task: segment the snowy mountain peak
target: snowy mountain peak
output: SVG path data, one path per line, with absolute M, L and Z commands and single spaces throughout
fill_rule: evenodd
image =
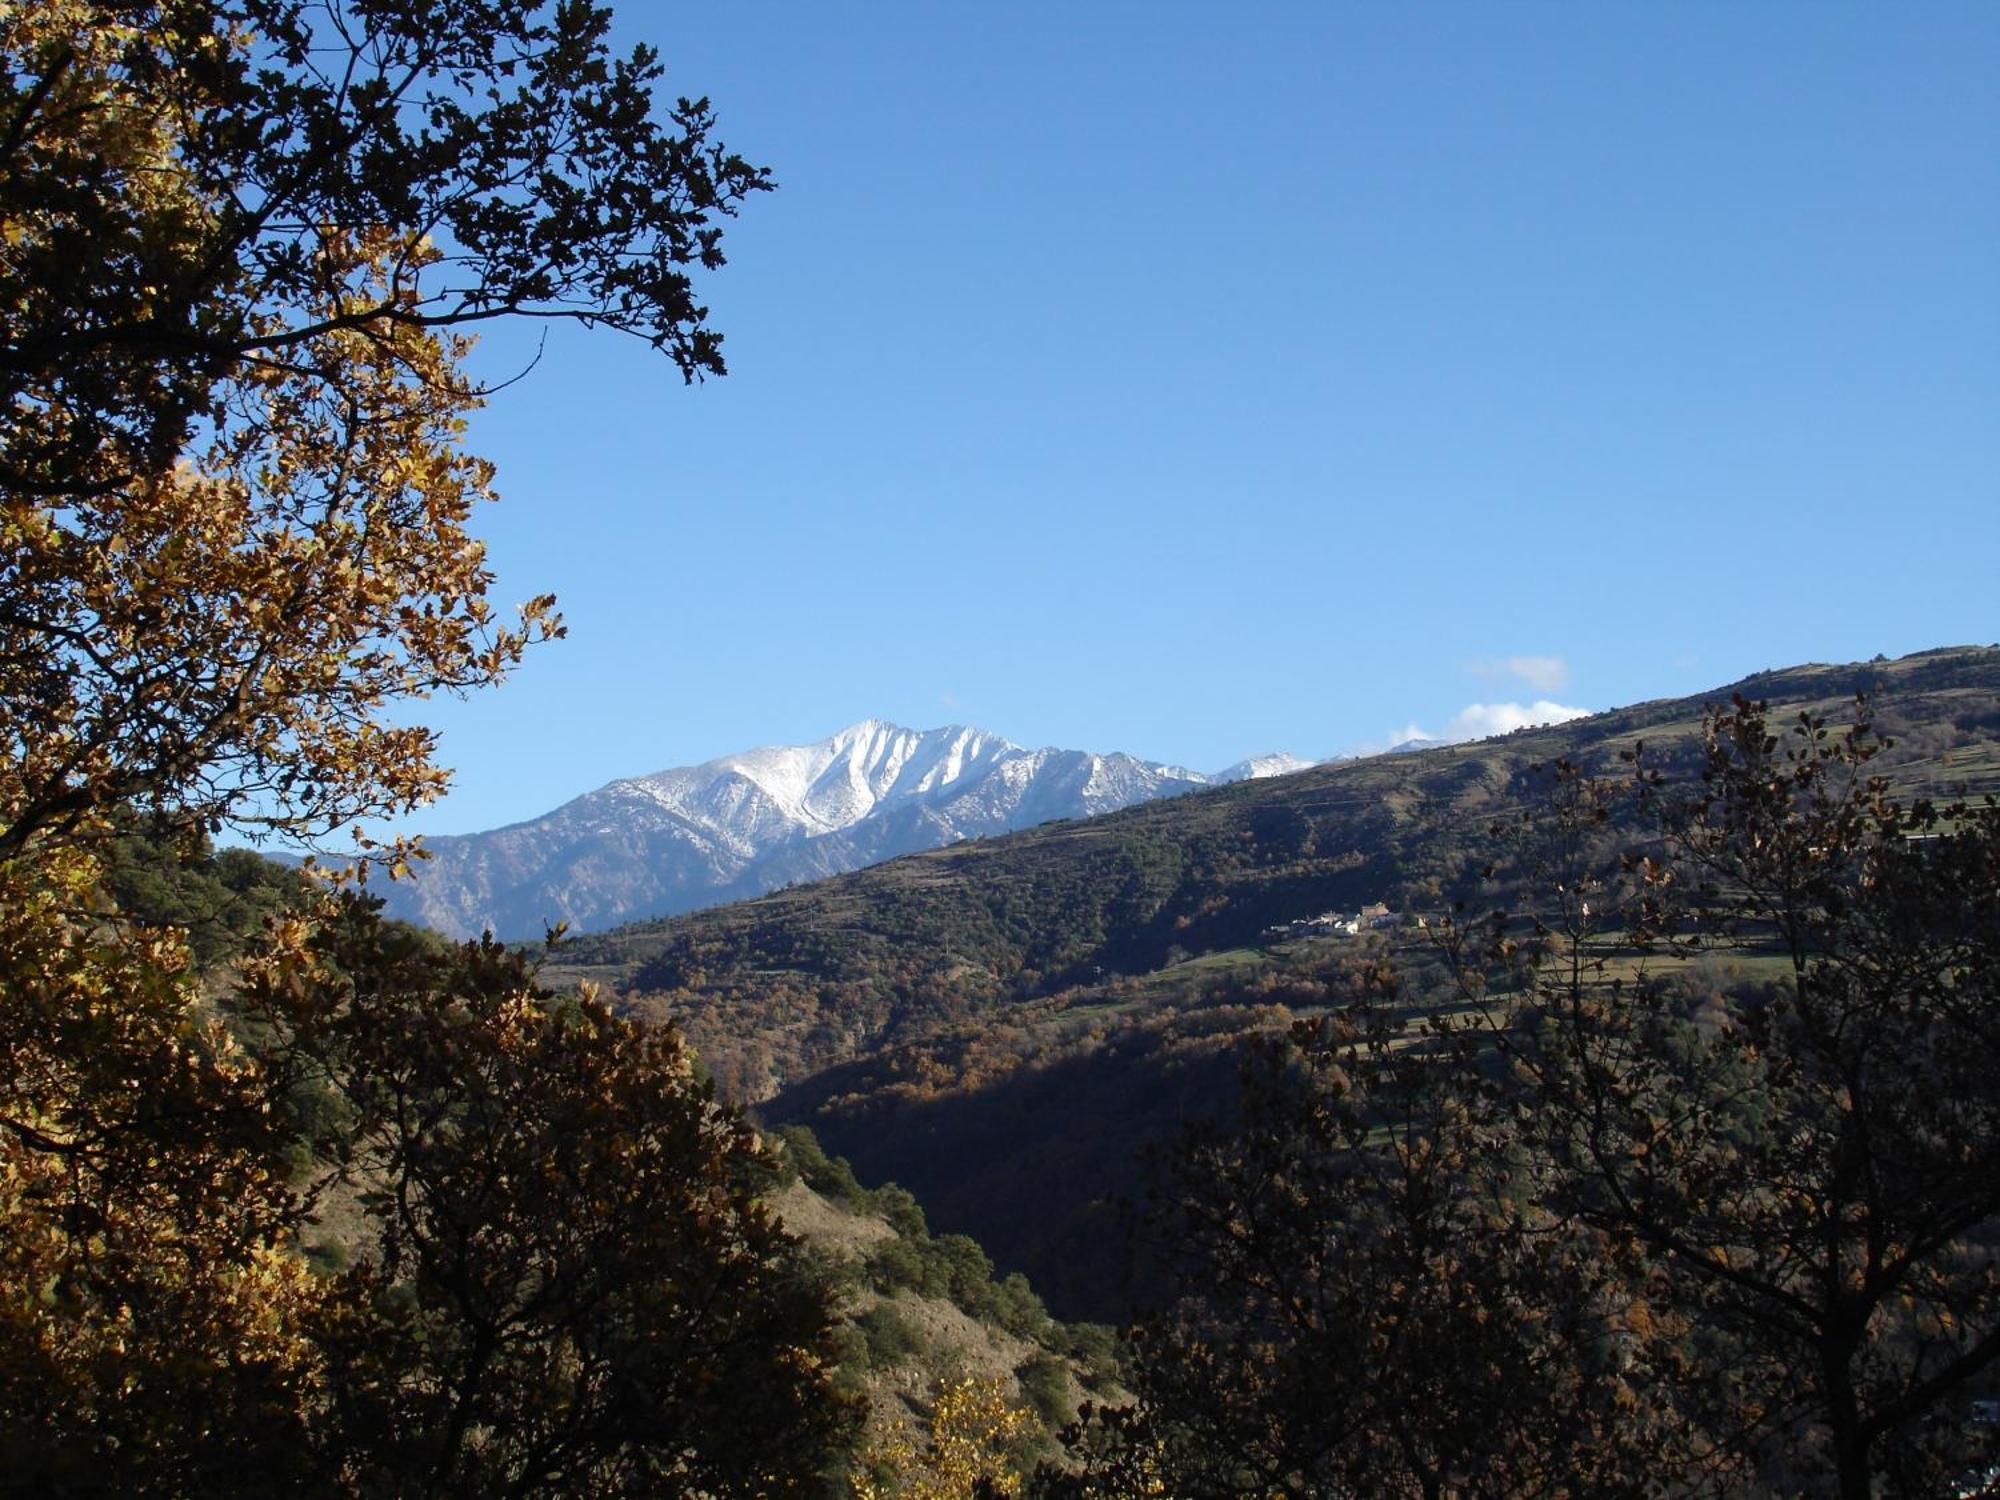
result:
M 809 745 L 763 747 L 609 784 L 540 818 L 489 833 L 426 841 L 432 855 L 412 880 L 389 887 L 391 911 L 462 937 L 489 927 L 503 937 L 534 936 L 560 919 L 580 931 L 755 895 L 791 881 L 813 879 L 969 837 L 1007 832 L 1056 818 L 1089 816 L 1208 785 L 1302 768 L 1309 763 L 1284 755 L 1255 757 L 1214 776 L 1132 757 L 1052 748 L 1028 750 L 987 731 L 962 724 L 920 731 L 870 717 Z
M 1215 774 L 1211 779 L 1218 784 L 1280 776 L 1308 769 L 1319 763 L 1282 751 L 1278 751 L 1240 761 Z

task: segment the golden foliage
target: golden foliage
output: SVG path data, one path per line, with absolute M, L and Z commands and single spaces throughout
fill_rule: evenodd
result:
M 113 807 L 134 803 L 196 825 L 228 819 L 309 836 L 425 801 L 444 784 L 428 731 L 391 720 L 398 701 L 489 684 L 560 625 L 546 597 L 504 622 L 487 599 L 492 580 L 468 524 L 493 474 L 459 446 L 480 394 L 464 375 L 461 325 L 521 314 L 611 326 L 645 338 L 693 378 L 723 368 L 687 271 L 723 263 L 713 218 L 768 184 L 764 173 L 710 143 L 707 105 L 682 103 L 664 128 L 651 106 L 658 62 L 645 50 L 614 67 L 606 55 L 607 14 L 593 5 L 449 0 L 417 10 L 298 0 L 146 0 L 114 7 L 81 0 L 0 0 L 0 686 L 0 858 L 91 832 Z M 587 207 L 555 186 L 588 181 L 596 189 Z
M 716 1105 L 673 1029 L 635 1027 L 589 996 L 566 1000 L 539 989 L 521 956 L 491 944 L 455 948 L 385 929 L 355 897 L 274 924 L 244 964 L 226 1028 L 199 992 L 175 935 L 136 934 L 76 908 L 90 897 L 90 861 L 69 853 L 62 885 L 0 873 L 0 1303 L 0 1472 L 27 1491 L 197 1494 L 623 1491 L 672 1475 L 716 1496 L 795 1492 L 822 1464 L 847 1415 L 827 1391 L 827 1294 L 755 1195 L 768 1164 L 745 1122 Z M 331 1191 L 354 1208 L 342 1270 L 311 1274 L 297 1242 Z
M 1030 1429 L 1033 1421 L 1025 1410 L 1008 1406 L 998 1382 L 965 1377 L 941 1385 L 934 1399 L 925 1442 L 920 1445 L 901 1433 L 870 1447 L 862 1463 L 864 1474 L 854 1485 L 859 1500 L 973 1500 L 977 1496 L 1017 1496 L 1024 1481 L 1009 1451 Z
M 460 368 L 469 341 L 382 313 L 354 327 L 341 314 L 358 303 L 392 312 L 415 303 L 410 278 L 440 256 L 423 238 L 382 228 L 319 233 L 313 251 L 314 290 L 291 334 L 277 311 L 246 311 L 250 326 L 285 342 L 281 353 L 245 355 L 202 385 L 203 445 L 149 462 L 115 444 L 97 444 L 91 464 L 48 486 L 25 481 L 0 491 L 0 744 L 0 854 L 80 831 L 110 807 L 137 802 L 312 834 L 422 803 L 443 787 L 427 730 L 386 722 L 383 710 L 398 700 L 494 682 L 533 640 L 561 633 L 550 598 L 530 601 L 517 624 L 499 624 L 486 597 L 492 577 L 468 528 L 475 505 L 491 497 L 492 466 L 460 450 L 466 417 L 480 402 Z M 113 238 L 141 263 L 179 253 L 185 229 L 218 213 L 175 168 L 170 123 L 122 105 L 103 52 L 118 43 L 85 7 L 56 7 L 8 25 L 16 66 L 53 45 L 52 30 L 67 20 L 67 64 L 44 111 L 76 127 L 31 134 L 51 143 L 29 169 L 80 171 L 70 152 L 108 163 L 120 189 L 111 229 L 39 203 L 7 218 L 9 250 L 35 266 L 73 236 L 108 253 Z M 57 381 L 22 381 L 5 458 L 15 470 L 48 469 L 40 450 L 90 448 L 101 415 Z M 0 297 L 31 300 L 60 294 L 32 277 L 0 278 Z
M 296 1334 L 297 1317 L 322 1294 L 286 1243 L 302 1206 L 289 1184 L 284 1139 L 273 1106 L 280 1080 L 203 1012 L 183 949 L 173 935 L 134 937 L 68 915 L 94 873 L 86 859 L 61 860 L 59 878 L 36 884 L 6 870 L 0 877 L 0 1167 L 0 1410 L 0 1471 L 25 1488 L 84 1489 L 150 1469 L 212 1494 L 240 1490 L 246 1459 L 262 1466 L 269 1484 L 294 1471 L 304 1409 L 317 1377 L 317 1356 Z
M 653 54 L 609 57 L 609 14 L 586 0 L 449 0 L 413 8 L 323 0 L 0 0 L 0 1484 L 29 1493 L 587 1493 L 669 1487 L 719 1495 L 794 1492 L 822 1467 L 839 1411 L 824 1400 L 825 1293 L 754 1199 L 763 1164 L 746 1126 L 715 1106 L 670 1028 L 642 1034 L 594 1000 L 545 993 L 524 958 L 489 944 L 454 950 L 381 925 L 364 901 L 332 898 L 269 929 L 226 989 L 204 994 L 177 933 L 143 931 L 108 909 L 90 843 L 123 828 L 267 827 L 303 841 L 423 802 L 443 786 L 430 732 L 398 719 L 408 700 L 490 684 L 561 624 L 546 596 L 501 620 L 472 520 L 494 473 L 461 445 L 480 397 L 459 325 L 521 314 L 608 325 L 645 338 L 691 378 L 723 368 L 687 271 L 722 264 L 713 217 L 767 181 L 712 143 L 706 103 L 653 110 Z M 353 1209 L 345 1270 L 311 1275 L 297 1243 L 326 1193 Z

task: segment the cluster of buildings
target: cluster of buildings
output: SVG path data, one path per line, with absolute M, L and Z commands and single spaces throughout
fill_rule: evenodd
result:
M 1377 902 L 1354 912 L 1330 911 L 1265 928 L 1263 937 L 1270 941 L 1318 937 L 1352 937 L 1368 930 L 1398 927 L 1404 924 L 1406 918 L 1390 910 L 1386 904 Z M 1411 924 L 1419 928 L 1426 927 L 1425 919 L 1419 915 L 1409 919 Z

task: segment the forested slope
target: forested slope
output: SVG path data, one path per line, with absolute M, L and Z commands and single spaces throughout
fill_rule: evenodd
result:
M 1759 675 L 1696 697 L 1652 702 L 1499 739 L 1343 763 L 900 859 L 864 871 L 737 904 L 581 939 L 566 946 L 557 970 L 612 980 L 639 1009 L 679 1014 L 731 1090 L 755 1100 L 831 1066 L 984 1012 L 1119 974 L 1145 974 L 1178 958 L 1251 945 L 1267 927 L 1332 908 L 1384 901 L 1400 912 L 1438 904 L 1460 889 L 1491 821 L 1532 792 L 1530 768 L 1560 756 L 1601 767 L 1642 737 L 1657 761 L 1690 751 L 1702 707 L 1739 693 L 1784 708 L 1849 713 L 1855 693 L 1871 693 L 1880 727 L 1898 742 L 1888 758 L 1896 776 L 1914 786 L 2000 786 L 1991 747 L 2000 734 L 2000 648 L 1961 648 L 1860 665 L 1802 667 Z

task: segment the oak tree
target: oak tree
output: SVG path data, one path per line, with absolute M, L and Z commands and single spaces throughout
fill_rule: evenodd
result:
M 1671 1423 L 1642 1415 L 1634 1386 L 1643 1380 L 1629 1328 L 1645 1312 L 1602 1273 L 1603 1246 L 1550 1216 L 1536 1197 L 1533 1165 L 1518 1148 L 1506 1095 L 1476 1028 L 1441 1014 L 1406 1032 L 1394 977 L 1381 973 L 1375 995 L 1251 1046 L 1236 1117 L 1189 1127 L 1168 1159 L 1169 1177 L 1148 1212 L 1147 1237 L 1178 1262 L 1178 1295 L 1133 1329 L 1134 1410 L 1102 1415 L 1082 1443 L 1090 1459 L 1078 1480 L 1049 1479 L 1046 1493 L 1116 1493 L 1119 1483 L 1157 1482 L 1165 1493 L 1194 1496 L 1504 1496 L 1646 1494 L 1679 1440 Z
M 806 1491 L 827 1461 L 847 1416 L 828 1388 L 830 1296 L 760 1200 L 774 1170 L 754 1129 L 717 1103 L 673 1026 L 624 1021 L 593 995 L 560 997 L 539 987 L 522 955 L 488 941 L 452 947 L 383 924 L 365 904 L 350 899 L 328 920 L 288 924 L 249 965 L 237 1004 L 273 1038 L 266 1050 L 299 1059 L 331 1103 L 310 1131 L 317 1200 L 358 1207 L 359 1222 L 342 1243 L 350 1259 L 301 1321 L 327 1405 L 311 1422 L 324 1473 L 344 1492 L 454 1494 L 692 1493 L 752 1496 Z
M 1963 1401 L 2000 1355 L 2000 809 L 1893 796 L 1865 700 L 1845 730 L 1809 713 L 1775 732 L 1764 707 L 1741 700 L 1709 717 L 1695 778 L 1668 776 L 1636 750 L 1637 780 L 1619 788 L 1558 768 L 1563 821 L 1603 823 L 1627 795 L 1652 836 L 1615 871 L 1585 871 L 1562 882 L 1509 966 L 1521 980 L 1513 1022 L 1499 1035 L 1525 1084 L 1527 1121 L 1562 1206 L 1651 1260 L 1683 1322 L 1695 1332 L 1679 1394 L 1704 1403 L 1716 1443 L 1737 1446 L 1778 1485 L 1864 1497 L 1886 1482 L 1901 1492 L 1936 1492 L 1977 1456 Z M 1743 959 L 1748 977 L 1717 1003 L 1691 1015 L 1669 979 L 1680 962 L 1717 950 Z
M 649 341 L 691 379 L 724 368 L 692 277 L 722 263 L 718 222 L 769 178 L 715 143 L 706 101 L 682 101 L 662 123 L 652 105 L 661 66 L 649 48 L 613 56 L 604 8 L 575 0 L 445 0 L 416 7 L 319 0 L 50 0 L 0 9 L 0 857 L 91 831 L 116 806 L 312 835 L 425 800 L 442 784 L 427 731 L 390 722 L 395 701 L 490 683 L 558 624 L 549 599 L 532 600 L 516 622 L 499 618 L 471 513 L 493 493 L 491 468 L 459 446 L 481 392 L 464 371 L 465 330 L 502 317 L 609 326 Z
M 177 934 L 132 931 L 76 919 L 97 872 L 73 855 L 32 879 L 0 867 L 0 1356 L 0 1471 L 21 1494 L 251 1494 L 306 1488 L 305 1437 L 318 1360 L 298 1332 L 298 1317 L 321 1294 L 288 1241 L 307 1205 L 294 1181 L 285 1069 L 237 1042 L 208 1005 Z

